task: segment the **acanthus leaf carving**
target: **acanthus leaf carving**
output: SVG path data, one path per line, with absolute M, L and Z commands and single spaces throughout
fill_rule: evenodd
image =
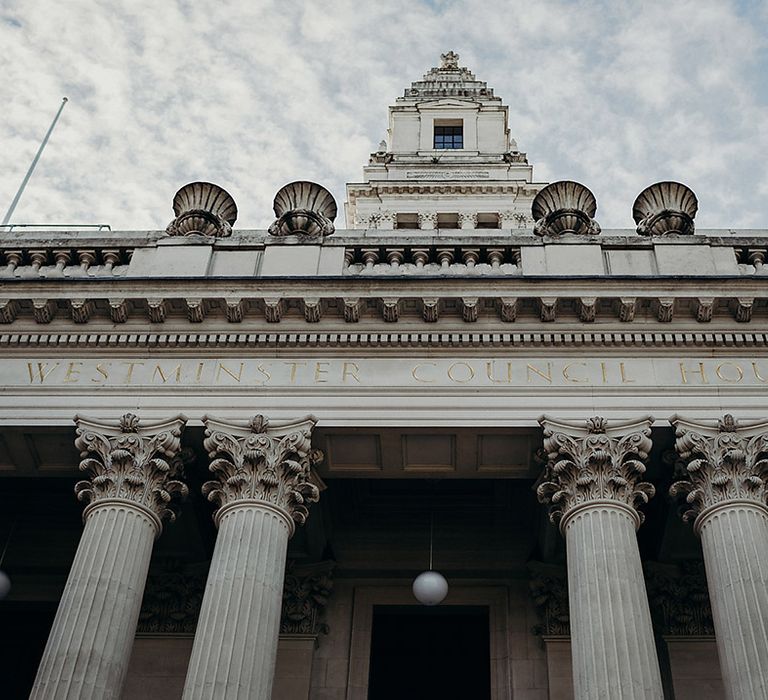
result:
M 194 634 L 205 587 L 207 566 L 198 564 L 186 565 L 179 561 L 169 560 L 162 565 L 160 574 L 150 571 L 147 581 L 138 624 L 138 632 L 146 634 Z
M 321 622 L 321 616 L 333 589 L 332 571 L 335 565 L 334 561 L 327 561 L 314 564 L 299 566 L 293 561 L 288 561 L 284 584 L 280 630 L 281 634 L 317 634 L 321 632 L 327 634 L 328 626 Z
M 160 522 L 165 519 L 173 522 L 177 506 L 188 494 L 187 486 L 179 480 L 182 465 L 179 459 L 181 434 L 187 419 L 181 415 L 168 420 L 143 424 L 135 414 L 126 413 L 117 421 L 99 421 L 79 416 L 75 417 L 77 437 L 74 444 L 81 454 L 80 468 L 92 478 L 77 483 L 74 488 L 78 499 L 92 506 L 103 500 L 127 500 L 152 513 Z
M 209 467 L 215 478 L 203 484 L 203 494 L 219 508 L 242 500 L 263 501 L 282 510 L 296 523 L 303 524 L 308 516 L 308 507 L 319 499 L 319 490 L 312 481 L 311 468 L 312 463 L 311 434 L 316 420 L 311 417 L 288 423 L 272 425 L 260 414 L 245 424 L 227 422 L 206 416 L 203 420 L 205 427 L 204 447 L 211 459 Z
M 715 632 L 703 560 L 690 560 L 674 564 L 663 564 L 659 562 L 646 562 L 644 566 L 646 584 L 651 613 L 656 626 L 664 635 L 687 636 L 714 636 Z
M 638 421 L 611 425 L 602 417 L 597 416 L 581 423 L 559 422 L 544 415 L 539 421 L 544 430 L 544 448 L 549 459 L 542 480 L 537 489 L 538 500 L 550 506 L 550 521 L 558 524 L 574 509 L 594 501 L 612 501 L 622 504 L 634 513 L 638 526 L 644 517 L 638 506 L 646 504 L 655 493 L 654 485 L 639 480 L 646 471 L 645 463 L 652 444 L 650 438 L 652 418 L 648 417 Z
M 533 634 L 540 635 L 549 635 L 566 636 L 570 635 L 570 619 L 567 576 L 564 567 L 538 562 L 529 562 L 528 568 L 530 576 L 529 583 L 529 588 L 533 604 L 540 622 L 532 630 Z
M 746 501 L 768 507 L 768 422 L 764 421 L 741 426 L 729 413 L 714 424 L 686 421 L 676 416 L 669 420 L 677 430 L 675 448 L 687 471 L 687 478 L 674 482 L 670 488 L 670 495 L 681 501 L 684 521 L 697 520 L 702 513 L 712 507 L 731 501 Z

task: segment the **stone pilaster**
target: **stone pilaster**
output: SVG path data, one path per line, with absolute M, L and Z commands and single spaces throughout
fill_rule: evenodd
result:
M 655 490 L 651 484 L 640 481 L 651 445 L 650 432 L 651 418 L 609 426 L 604 419 L 597 417 L 578 423 L 561 422 L 544 416 L 540 421 L 544 431 L 544 446 L 548 459 L 544 477 L 537 490 L 539 500 L 550 505 L 550 517 L 559 527 L 566 540 L 568 567 L 568 589 L 575 697 L 581 700 L 590 699 L 661 700 L 662 687 L 639 551 L 635 531 L 644 518 L 637 506 L 648 502 Z
M 261 415 L 246 423 L 236 423 L 205 417 L 206 435 L 204 445 L 211 459 L 210 469 L 216 478 L 203 485 L 204 494 L 219 507 L 214 515 L 219 531 L 204 594 L 183 696 L 185 700 L 248 698 L 252 700 L 269 700 L 271 695 L 279 632 L 287 546 L 296 524 L 306 521 L 309 504 L 318 500 L 319 491 L 311 481 L 311 433 L 316 420 L 310 417 L 287 423 L 270 425 Z
M 674 483 L 669 491 L 673 497 L 685 497 L 684 520 L 691 521 L 701 540 L 722 675 L 728 697 L 740 700 L 756 700 L 768 697 L 768 485 L 768 421 L 739 425 L 729 414 L 716 423 L 700 423 L 673 417 L 671 421 L 676 430 L 676 449 L 687 471 L 687 479 Z
M 84 513 L 85 526 L 38 671 L 30 697 L 34 700 L 52 699 L 105 700 L 120 697 L 135 634 L 154 539 L 160 533 L 162 520 L 174 518 L 173 504 L 188 493 L 186 486 L 175 479 L 181 432 L 187 419 L 181 415 L 166 421 L 141 424 L 134 414 L 126 414 L 117 422 L 75 418 L 77 430 L 76 446 L 81 452 L 80 468 L 92 477 L 75 485 L 75 491 L 79 499 L 87 503 Z

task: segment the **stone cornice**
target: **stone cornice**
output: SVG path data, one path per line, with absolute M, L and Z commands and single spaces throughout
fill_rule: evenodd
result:
M 474 332 L 473 325 L 492 332 L 541 331 L 540 324 L 569 324 L 559 332 L 614 332 L 755 333 L 748 324 L 764 319 L 768 302 L 768 288 L 759 281 L 745 278 L 729 280 L 726 297 L 721 283 L 709 285 L 702 279 L 678 279 L 673 286 L 665 279 L 636 280 L 629 290 L 614 279 L 548 279 L 545 288 L 537 278 L 468 276 L 458 284 L 455 279 L 414 277 L 397 280 L 373 277 L 297 280 L 288 289 L 283 279 L 275 278 L 236 283 L 231 280 L 185 281 L 181 286 L 177 280 L 110 280 L 102 285 L 97 279 L 58 286 L 49 281 L 22 282 L 6 287 L 0 301 L 0 337 L 10 332 L 39 332 L 48 325 L 51 331 L 114 332 L 118 326 L 130 331 L 132 324 L 151 322 L 150 333 L 155 325 L 166 324 L 194 333 L 203 326 L 219 332 L 257 332 L 288 323 L 298 332 L 315 332 L 318 324 L 332 325 L 408 323 L 409 327 L 424 325 L 423 332 L 434 332 L 436 321 L 463 321 L 454 332 Z M 399 311 L 395 316 L 385 312 L 396 301 Z M 469 299 L 474 313 L 464 313 Z

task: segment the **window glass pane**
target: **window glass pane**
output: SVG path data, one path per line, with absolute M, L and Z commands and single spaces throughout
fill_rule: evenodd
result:
M 434 140 L 433 147 L 436 149 L 463 149 L 463 125 L 448 125 L 448 126 L 434 125 Z

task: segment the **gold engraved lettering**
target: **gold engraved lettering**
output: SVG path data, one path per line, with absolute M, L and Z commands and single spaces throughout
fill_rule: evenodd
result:
M 348 375 L 352 379 L 359 384 L 360 382 L 359 375 L 358 377 L 359 368 L 358 364 L 354 362 L 344 362 L 342 372 L 342 381 L 346 384 Z
M 635 383 L 635 380 L 627 377 L 626 371 L 624 362 L 620 362 L 619 365 L 620 369 L 620 373 L 622 384 Z
M 475 375 L 475 370 L 471 365 L 465 362 L 455 362 L 448 368 L 447 375 L 450 380 L 457 383 L 466 383 L 472 380 Z M 465 379 L 461 379 L 454 376 L 454 370 L 459 367 L 463 367 L 467 369 L 468 375 Z
M 36 378 L 40 384 L 44 383 L 45 379 L 59 366 L 59 362 L 54 363 L 53 366 L 48 369 L 48 363 L 37 362 L 36 373 L 33 367 L 33 363 L 28 361 L 27 365 L 30 379 L 30 383 L 35 383 Z
M 101 383 L 109 379 L 107 368 L 104 366 L 109 364 L 107 363 L 97 363 L 95 367 L 96 371 L 104 378 L 91 378 L 91 382 L 97 383 Z
M 586 362 L 572 362 L 565 366 L 562 371 L 562 374 L 565 380 L 570 383 L 588 383 L 589 379 L 586 377 L 579 378 L 570 376 L 570 371 L 572 367 L 577 366 L 587 367 Z
M 690 370 L 694 374 L 699 374 L 701 378 L 701 384 L 709 384 L 705 371 L 703 362 L 698 362 L 698 369 Z M 680 361 L 679 366 L 681 374 L 682 384 L 688 384 L 688 371 L 686 368 L 685 363 L 681 362 Z
M 605 362 L 600 362 L 601 369 L 602 383 L 604 384 L 608 383 L 607 371 L 606 364 Z
M 154 383 L 156 377 L 159 377 L 162 383 L 167 383 L 167 378 L 160 364 L 156 364 L 152 377 L 152 382 Z M 169 374 L 168 376 L 175 373 L 175 379 L 177 384 L 181 382 L 181 364 L 178 364 Z
M 754 372 L 755 377 L 759 382 L 764 383 L 768 383 L 768 379 L 762 377 L 759 371 L 758 367 L 757 362 L 752 362 L 753 374 Z
M 137 366 L 142 366 L 146 363 L 142 362 L 124 362 L 123 364 L 127 365 L 128 369 L 126 374 L 125 381 L 126 384 L 131 384 L 133 376 L 134 368 Z
M 301 362 L 286 361 L 284 364 L 288 365 L 290 368 L 290 383 L 293 384 L 295 383 L 297 371 L 298 367 L 307 365 L 307 363 L 303 361 Z
M 239 369 L 237 373 L 234 372 L 228 368 L 220 362 L 217 363 L 216 381 L 219 382 L 221 377 L 222 372 L 226 374 L 238 383 L 241 382 L 242 374 L 244 366 L 243 362 L 239 362 Z
M 327 369 L 331 362 L 315 362 L 314 381 L 316 383 L 327 383 L 327 378 L 325 378 L 328 373 L 328 369 Z
M 69 362 L 67 370 L 63 381 L 66 383 L 78 383 L 79 381 L 80 369 L 75 366 L 81 366 L 85 363 L 76 361 L 71 361 L 73 362 Z
M 195 381 L 196 383 L 200 383 L 201 379 L 201 377 L 205 364 L 204 362 L 198 362 L 198 364 L 195 376 Z
M 262 380 L 257 379 L 255 380 L 257 384 L 262 385 L 266 384 L 271 378 L 271 374 L 267 371 L 262 363 L 257 366 L 257 371 L 263 375 L 264 379 Z
M 744 372 L 740 366 L 731 362 L 724 362 L 717 366 L 715 372 L 718 378 L 728 383 L 739 383 L 743 380 Z M 731 375 L 730 377 L 723 375 L 722 370 L 728 367 L 732 368 L 736 372 L 736 376 Z
M 527 379 L 528 383 L 531 383 L 532 377 L 532 373 L 539 376 L 544 379 L 551 384 L 552 382 L 552 373 L 551 362 L 547 362 L 547 367 L 546 374 L 531 364 L 527 364 Z
M 423 367 L 429 366 L 436 367 L 436 363 L 432 362 L 424 362 L 426 363 L 421 363 L 414 366 L 411 373 L 415 381 L 422 383 L 434 383 L 435 379 L 425 379 L 419 376 L 418 376 L 417 372 Z
M 499 379 L 494 377 L 494 373 L 495 361 L 488 361 L 486 364 L 486 373 L 488 378 L 492 383 L 499 384 L 512 383 L 512 362 L 506 362 L 507 374 L 506 380 L 503 378 Z

